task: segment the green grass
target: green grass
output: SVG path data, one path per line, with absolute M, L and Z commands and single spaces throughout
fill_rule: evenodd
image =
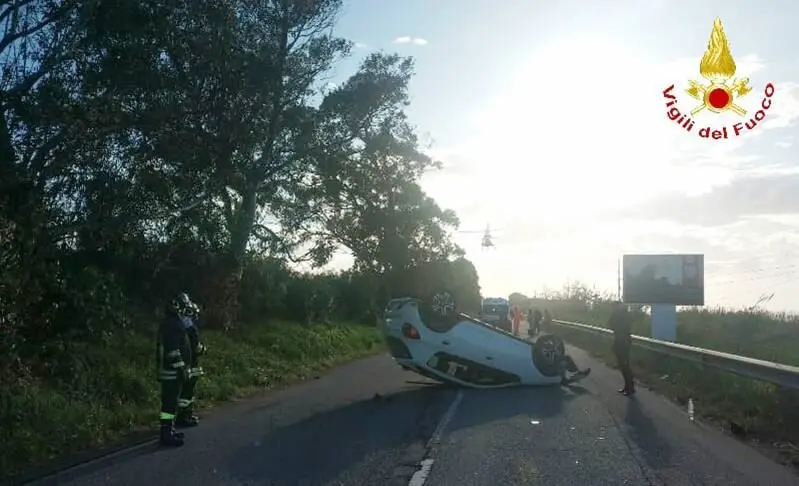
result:
M 641 349 L 633 349 L 632 362 L 637 378 L 649 387 L 683 405 L 691 398 L 694 402 L 697 415 L 709 422 L 727 427 L 732 422 L 743 427 L 747 436 L 777 451 L 786 462 L 799 466 L 799 393 L 770 384 L 717 371 L 663 356 Z M 779 316 L 761 312 L 731 312 L 719 310 L 690 310 L 678 313 L 678 342 L 682 343 L 786 364 L 799 365 L 799 322 L 790 316 Z M 559 327 L 555 330 L 568 341 L 615 367 L 609 339 Z M 590 310 L 564 306 L 555 314 L 556 319 L 568 320 L 605 327 L 608 315 L 607 309 L 595 308 Z M 634 325 L 634 334 L 649 336 L 648 316 L 641 316 Z
M 79 343 L 53 350 L 51 359 L 47 359 L 48 367 L 36 374 L 51 377 L 46 379 L 22 378 L 13 390 L 4 390 L 0 398 L 0 476 L 13 474 L 49 459 L 114 442 L 126 434 L 155 426 L 159 403 L 154 361 L 155 351 L 154 336 L 120 333 L 104 346 L 91 346 Z M 204 407 L 300 379 L 348 360 L 374 353 L 382 349 L 382 342 L 376 328 L 356 325 L 303 325 L 283 323 L 245 326 L 230 333 L 206 331 L 201 335 L 209 350 L 200 363 L 207 372 L 198 386 L 198 400 Z

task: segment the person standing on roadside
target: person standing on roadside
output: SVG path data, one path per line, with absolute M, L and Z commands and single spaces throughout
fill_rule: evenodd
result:
M 181 320 L 184 326 L 189 345 L 188 349 L 190 356 L 186 363 L 187 367 L 186 380 L 183 384 L 177 403 L 178 409 L 174 425 L 179 428 L 199 426 L 199 419 L 194 413 L 195 396 L 197 381 L 204 373 L 198 362 L 199 356 L 205 353 L 206 348 L 200 341 L 198 323 L 200 308 L 189 297 L 186 293 L 181 293 L 178 297 L 181 307 Z
M 608 323 L 608 327 L 613 330 L 614 335 L 613 350 L 624 381 L 624 386 L 617 391 L 625 396 L 629 396 L 635 393 L 635 386 L 633 374 L 630 363 L 630 352 L 632 344 L 631 336 L 632 320 L 632 316 L 627 307 L 620 302 L 615 302 Z
M 552 316 L 548 309 L 545 309 L 543 313 L 542 326 L 542 331 L 545 332 L 551 332 Z
M 521 311 L 518 305 L 514 305 L 512 309 L 512 324 L 513 334 L 517 336 L 519 335 L 519 330 L 521 319 Z
M 541 324 L 543 317 L 541 311 L 537 308 L 531 310 L 528 319 L 533 335 L 536 336 L 541 333 Z
M 160 427 L 160 444 L 164 446 L 176 447 L 184 445 L 184 434 L 175 430 L 175 421 L 178 410 L 178 402 L 182 389 L 188 378 L 188 362 L 190 362 L 190 352 L 186 329 L 182 320 L 184 309 L 182 300 L 179 296 L 169 301 L 166 307 L 164 319 L 159 327 L 156 353 L 158 380 L 161 386 L 161 404 L 159 417 Z

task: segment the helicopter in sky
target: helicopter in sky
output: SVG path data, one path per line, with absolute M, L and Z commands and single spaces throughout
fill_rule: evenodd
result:
M 482 233 L 481 242 L 481 249 L 485 250 L 493 248 L 496 248 L 495 240 L 490 228 L 490 224 L 487 224 L 485 230 L 469 230 L 457 231 L 460 233 L 469 234 Z
M 483 234 L 481 245 L 483 249 L 494 248 L 495 246 L 493 242 L 492 236 L 490 231 L 490 227 L 487 225 L 484 235 Z

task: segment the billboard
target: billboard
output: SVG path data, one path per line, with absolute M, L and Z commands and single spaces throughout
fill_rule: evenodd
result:
M 663 304 L 686 305 L 704 305 L 704 255 L 698 254 L 676 254 L 642 255 L 623 255 L 623 302 L 633 304 Z

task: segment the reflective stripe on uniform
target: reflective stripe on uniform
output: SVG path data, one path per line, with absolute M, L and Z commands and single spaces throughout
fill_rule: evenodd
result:
M 181 361 L 178 361 L 174 363 L 173 362 L 171 366 L 176 369 L 185 367 L 185 362 Z
M 190 406 L 193 402 L 193 400 L 185 399 L 179 399 L 177 403 L 178 407 L 181 408 L 186 408 Z
M 198 368 L 193 368 L 189 369 L 188 374 L 189 377 L 199 377 L 204 375 L 204 370 L 200 367 L 196 367 Z
M 173 414 L 165 412 L 160 412 L 159 416 L 159 420 L 171 420 L 176 418 L 175 414 Z
M 178 372 L 171 370 L 160 370 L 159 375 L 159 379 L 163 381 L 169 381 L 176 380 L 178 376 Z
M 171 351 L 170 351 L 165 355 L 169 358 L 180 358 L 181 356 L 180 350 L 173 350 Z

